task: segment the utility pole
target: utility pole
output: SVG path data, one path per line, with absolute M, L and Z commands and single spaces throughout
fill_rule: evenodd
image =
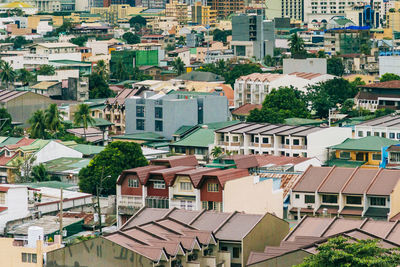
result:
M 60 219 L 59 217 L 60 223 L 60 231 L 59 229 L 61 241 L 62 243 L 63 233 L 63 188 L 61 188 L 60 206 L 60 214 L 59 212 Z
M 102 233 L 102 229 L 101 214 L 100 199 L 100 195 L 102 188 L 102 182 L 104 174 L 104 168 L 103 166 L 100 182 L 100 186 L 97 186 L 97 204 L 99 224 L 99 229 L 101 235 Z

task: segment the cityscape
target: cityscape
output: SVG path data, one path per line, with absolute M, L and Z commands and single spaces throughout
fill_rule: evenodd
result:
M 389 0 L 25 0 L 0 0 L 0 267 L 317 267 L 321 266 L 390 267 L 400 265 L 400 1 Z

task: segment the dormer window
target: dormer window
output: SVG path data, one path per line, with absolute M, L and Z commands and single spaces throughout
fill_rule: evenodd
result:
M 5 150 L 5 156 L 7 157 L 11 157 L 11 152 L 9 150 Z

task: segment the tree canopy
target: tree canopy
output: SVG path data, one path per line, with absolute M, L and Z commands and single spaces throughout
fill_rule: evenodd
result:
M 116 180 L 123 170 L 137 167 L 146 166 L 148 163 L 143 155 L 139 144 L 128 142 L 115 141 L 111 143 L 101 152 L 92 159 L 88 166 L 82 169 L 79 173 L 79 186 L 82 191 L 87 193 L 96 194 L 96 188 L 102 184 L 102 193 L 106 195 L 115 194 Z M 103 181 L 100 184 L 101 177 L 103 177 Z
M 109 88 L 108 84 L 105 79 L 104 75 L 100 73 L 96 72 L 92 72 L 92 73 L 89 77 L 89 98 L 93 99 L 98 98 L 106 98 L 110 97 L 114 95 L 114 92 Z
M 278 89 L 274 89 L 266 96 L 261 109 L 256 109 L 251 111 L 247 121 L 252 122 L 283 123 L 285 119 L 294 117 L 301 118 L 306 118 L 310 116 L 305 99 L 305 97 L 302 92 L 292 87 L 282 87 Z
M 380 245 L 378 240 L 371 239 L 361 240 L 354 240 L 340 236 L 327 240 L 329 241 L 318 246 L 317 249 L 318 253 L 307 258 L 300 264 L 296 267 L 317 267 L 321 266 L 330 267 L 340 266 L 363 267 L 380 266 L 385 267 L 394 266 L 398 266 L 400 262 L 400 255 L 398 249 L 390 248 L 385 248 Z
M 38 70 L 37 69 L 37 74 L 39 75 L 43 75 L 50 76 L 55 75 L 55 70 L 54 66 L 45 64 L 43 66 L 42 64 Z
M 135 44 L 140 43 L 140 37 L 138 35 L 134 34 L 131 32 L 127 32 L 123 34 L 122 38 L 129 44 Z
M 233 35 L 231 30 L 225 30 L 227 31 L 221 30 L 217 28 L 217 29 L 214 30 L 212 34 L 213 35 L 213 39 L 214 41 L 227 42 L 227 36 Z
M 392 73 L 385 73 L 385 74 L 381 76 L 380 81 L 381 82 L 383 82 L 395 80 L 400 80 L 400 76 Z
M 344 73 L 344 67 L 342 59 L 338 57 L 332 57 L 327 60 L 327 73 L 330 74 L 337 76 L 342 76 Z
M 354 98 L 358 91 L 356 85 L 342 78 L 335 78 L 330 80 L 313 85 L 308 87 L 308 92 L 307 96 L 308 100 L 312 103 L 312 109 L 316 111 L 317 116 L 324 118 L 328 116 L 330 108 L 336 108 L 338 104 L 341 105 L 349 98 Z
M 296 33 L 294 33 L 290 36 L 289 41 L 289 45 L 292 58 L 301 58 L 305 57 L 307 53 L 304 47 L 304 40 Z

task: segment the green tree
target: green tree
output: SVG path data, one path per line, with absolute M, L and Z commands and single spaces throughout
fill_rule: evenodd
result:
M 71 38 L 71 43 L 72 43 L 80 47 L 83 47 L 88 40 L 88 36 L 84 35 L 85 36 L 80 36 L 75 38 Z
M 74 123 L 76 126 L 80 126 L 83 128 L 84 134 L 84 138 L 86 141 L 86 131 L 88 127 L 89 124 L 92 125 L 96 122 L 95 121 L 90 115 L 90 110 L 89 105 L 85 104 L 80 104 L 78 105 L 78 109 L 74 114 Z
M 24 87 L 25 86 L 29 85 L 29 83 L 34 81 L 35 79 L 34 75 L 29 71 L 26 69 L 24 68 L 19 70 L 17 76 L 17 80 L 18 80 L 23 83 Z
M 41 65 L 37 71 L 37 74 L 40 75 L 50 76 L 55 75 L 55 70 L 54 66 L 45 64 L 43 65 Z
M 38 182 L 49 181 L 51 177 L 50 176 L 47 171 L 44 165 L 42 163 L 33 167 L 31 173 L 31 177 L 34 182 Z
M 12 67 L 8 62 L 2 62 L 1 67 L 0 78 L 2 82 L 6 84 L 6 88 L 9 89 L 9 85 L 10 81 L 12 83 L 14 82 L 17 75 L 13 68 Z
M 238 64 L 240 65 L 231 66 L 224 71 L 224 73 L 225 83 L 229 84 L 233 87 L 235 82 L 240 76 L 247 75 L 254 73 L 261 73 L 262 71 L 259 65 L 253 64 Z
M 329 109 L 336 108 L 338 104 L 342 105 L 347 99 L 354 98 L 358 91 L 358 88 L 353 84 L 346 80 L 342 78 L 336 78 L 314 85 L 308 87 L 307 90 L 308 90 L 307 97 L 311 103 L 313 109 L 319 117 L 326 118 L 329 113 Z
M 365 85 L 365 83 L 362 79 L 361 77 L 356 77 L 351 83 L 352 85 L 357 87 L 363 85 Z
M 217 158 L 223 154 L 222 148 L 218 146 L 215 146 L 211 151 L 211 156 L 212 154 L 213 158 Z
M 33 138 L 39 138 L 44 139 L 46 136 L 46 127 L 45 114 L 43 110 L 37 110 L 28 121 L 31 126 L 30 129 L 30 137 Z
M 33 154 L 27 154 L 23 156 L 18 156 L 12 160 L 10 164 L 14 167 L 13 172 L 17 175 L 16 182 L 21 183 L 31 182 L 31 174 L 36 158 Z
M 213 39 L 214 41 L 218 41 L 226 43 L 227 41 L 227 36 L 232 35 L 232 31 L 224 31 L 219 29 L 215 29 L 212 34 L 213 35 Z
M 108 84 L 102 75 L 96 72 L 93 72 L 89 77 L 89 98 L 93 99 L 100 98 L 106 98 L 110 97 L 114 95 L 114 92 L 110 89 Z
M 128 71 L 127 71 L 124 63 L 121 58 L 116 64 L 115 69 L 111 76 L 115 79 L 116 79 L 121 82 L 121 81 L 125 81 L 125 80 L 129 79 L 129 75 Z
M 178 38 L 177 45 L 182 45 L 182 46 L 186 45 L 185 37 L 183 36 L 181 36 Z
M 129 21 L 131 27 L 135 27 L 136 30 L 140 30 L 139 29 L 146 26 L 147 22 L 145 18 L 139 15 L 138 16 L 132 17 Z
M 184 63 L 180 57 L 177 57 L 172 63 L 173 69 L 178 73 L 176 74 L 180 75 L 185 72 L 185 67 Z
M 56 35 L 59 35 L 61 33 L 70 33 L 73 27 L 73 25 L 71 21 L 72 20 L 64 19 L 62 25 L 56 29 Z
M 106 81 L 108 80 L 108 75 L 109 75 L 108 71 L 108 67 L 105 61 L 103 60 L 99 60 L 96 64 L 94 68 L 94 72 L 98 74 Z
M 0 130 L 0 134 L 3 135 L 11 135 L 12 129 L 12 118 L 10 114 L 8 112 L 6 108 L 0 108 L 0 126 L 1 126 Z
M 383 82 L 395 80 L 400 80 L 400 76 L 392 73 L 385 73 L 385 74 L 381 76 L 380 81 L 381 82 Z
M 342 76 L 344 73 L 344 67 L 342 59 L 338 57 L 332 57 L 327 60 L 327 70 L 328 74 L 331 74 L 337 76 Z
M 360 46 L 360 50 L 362 54 L 369 55 L 371 54 L 371 46 L 367 44 L 363 44 Z
M 175 50 L 175 45 L 172 44 L 168 44 L 165 49 L 168 53 L 169 52 Z
M 97 188 L 100 184 L 101 177 L 103 177 L 102 187 L 102 192 L 107 195 L 111 194 L 115 194 L 115 188 L 116 180 L 123 170 L 148 165 L 147 161 L 143 155 L 140 145 L 132 142 L 123 142 L 117 141 L 111 143 L 101 152 L 93 158 L 87 167 L 81 169 L 79 173 L 79 186 L 82 191 L 87 193 L 96 194 Z
M 362 240 L 356 240 L 341 236 L 327 240 L 329 241 L 318 246 L 317 248 L 318 253 L 306 258 L 303 263 L 296 266 L 299 267 L 316 267 L 323 266 L 328 267 L 341 266 L 364 267 L 379 266 L 383 267 L 398 266 L 400 262 L 400 257 L 399 250 L 394 248 L 386 248 L 379 244 L 379 240 L 370 239 Z
M 394 113 L 395 111 L 391 109 L 387 108 L 383 108 L 381 109 L 377 109 L 374 113 L 374 115 L 376 118 L 384 116 L 390 114 Z
M 351 112 L 352 112 L 353 108 L 355 104 L 353 99 L 347 99 L 342 105 L 340 111 L 341 113 L 348 114 Z
M 50 104 L 48 108 L 46 109 L 45 114 L 45 120 L 46 128 L 55 135 L 63 128 L 63 123 L 62 112 L 59 111 L 57 104 Z
M 140 37 L 138 35 L 134 34 L 131 32 L 127 32 L 123 34 L 122 38 L 129 44 L 135 44 L 140 43 Z
M 29 41 L 25 39 L 26 38 L 22 36 L 18 36 L 9 40 L 13 43 L 13 48 L 16 49 L 20 49 L 27 44 L 33 43 L 31 42 L 33 41 Z
M 289 46 L 292 57 L 292 58 L 296 58 L 303 57 L 306 55 L 306 51 L 304 47 L 304 40 L 296 33 L 294 33 L 290 36 L 289 41 Z
M 326 58 L 326 54 L 325 54 L 324 50 L 319 50 L 317 53 L 317 57 L 320 58 Z
M 310 116 L 305 99 L 305 96 L 298 90 L 291 87 L 282 87 L 278 89 L 279 90 L 274 89 L 266 96 L 261 109 L 256 109 L 251 111 L 247 121 L 252 122 L 283 123 L 285 119 L 294 117 L 301 118 L 306 118 Z

